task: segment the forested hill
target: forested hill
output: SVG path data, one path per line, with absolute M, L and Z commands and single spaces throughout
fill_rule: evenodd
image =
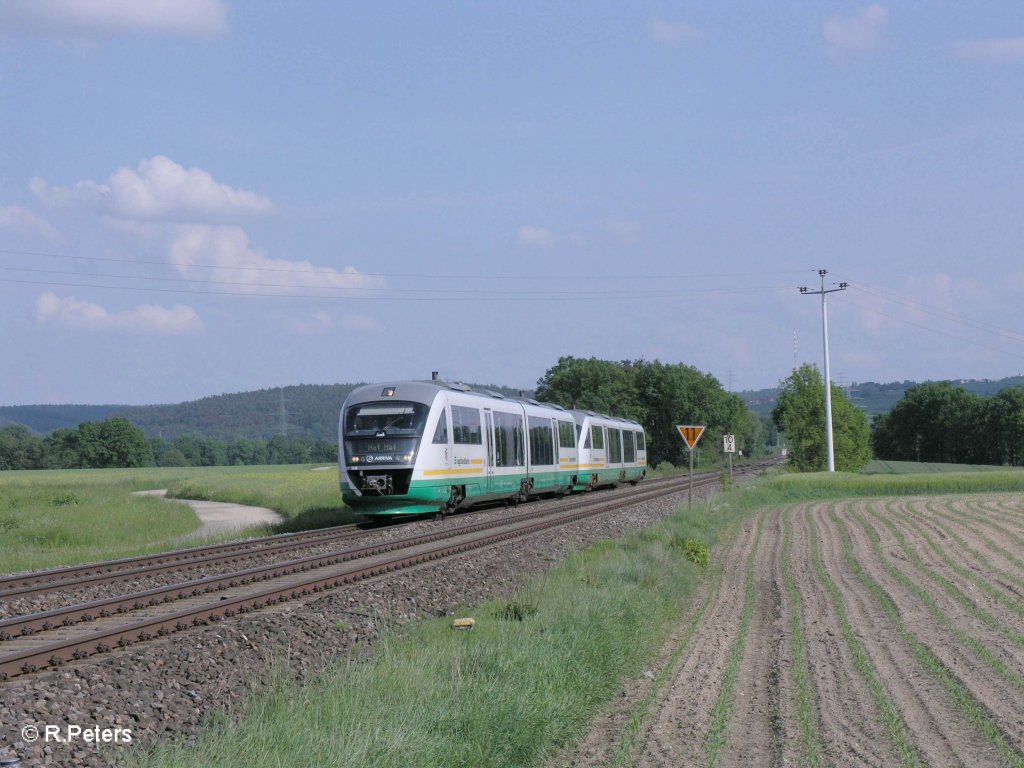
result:
M 902 382 L 881 383 L 869 382 L 855 383 L 843 389 L 849 399 L 870 417 L 878 413 L 887 413 L 903 396 L 906 390 L 920 382 L 904 381 Z M 963 379 L 950 381 L 954 386 L 962 387 L 973 394 L 983 396 L 991 396 L 1009 387 L 1024 386 L 1024 376 L 1015 376 L 997 380 L 982 379 L 978 380 Z M 738 392 L 752 411 L 762 415 L 770 415 L 775 405 L 779 388 Z
M 308 437 L 315 440 L 336 440 L 338 417 L 341 405 L 350 391 L 361 384 L 334 384 L 330 385 L 299 385 L 241 393 L 217 395 L 179 404 L 134 407 L 121 413 L 149 436 L 172 440 L 188 433 L 231 441 L 240 437 L 267 440 L 278 434 Z
M 44 434 L 58 428 L 73 428 L 84 422 L 98 421 L 124 413 L 131 407 L 122 405 L 30 405 L 26 406 L 0 406 L 0 427 L 16 424 L 23 425 L 40 434 Z
M 100 420 L 115 416 L 124 416 L 149 436 L 172 440 L 183 435 L 197 435 L 229 441 L 238 438 L 269 440 L 276 435 L 334 441 L 337 437 L 337 424 L 341 406 L 348 393 L 361 384 L 332 384 L 328 385 L 300 385 L 232 394 L 224 394 L 177 404 L 141 406 L 36 405 L 0 407 L 0 427 L 11 424 L 22 424 L 38 434 L 44 434 L 58 428 L 76 428 L 83 422 Z M 469 384 L 475 389 L 496 391 L 506 395 L 517 396 L 520 390 L 500 386 Z

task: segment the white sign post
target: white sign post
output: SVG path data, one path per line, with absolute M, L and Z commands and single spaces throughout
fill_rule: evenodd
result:
M 729 462 L 729 477 L 731 482 L 733 478 L 733 455 L 736 451 L 735 436 L 731 434 L 727 434 L 723 436 L 723 451 L 728 454 Z

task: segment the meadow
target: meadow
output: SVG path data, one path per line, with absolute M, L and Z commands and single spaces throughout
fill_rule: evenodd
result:
M 282 513 L 287 519 L 274 529 L 251 529 L 250 535 L 289 531 L 351 521 L 352 517 L 344 508 L 337 485 L 337 470 L 332 466 L 322 472 L 304 464 L 292 466 L 87 470 L 18 471 L 0 473 L 0 572 L 5 573 L 130 556 L 210 542 L 189 537 L 201 524 L 189 506 L 157 498 L 132 496 L 133 491 L 166 488 L 176 497 L 236 502 L 268 507 Z

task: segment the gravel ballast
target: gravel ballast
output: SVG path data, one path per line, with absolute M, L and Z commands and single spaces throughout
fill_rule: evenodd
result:
M 657 523 L 686 502 L 686 491 L 457 557 L 391 574 L 251 614 L 242 615 L 61 668 L 0 683 L 0 758 L 17 753 L 23 765 L 104 766 L 120 764 L 127 750 L 146 749 L 165 739 L 193 740 L 207 721 L 223 722 L 242 711 L 251 695 L 281 676 L 299 683 L 333 662 L 368 653 L 376 637 L 386 628 L 426 616 L 450 615 L 457 608 L 511 595 L 526 577 L 542 573 L 569 555 L 601 539 L 613 538 Z M 24 730 L 44 732 L 45 726 L 56 726 L 63 738 L 69 725 L 90 729 L 101 739 L 108 737 L 112 743 L 87 743 L 81 735 L 71 743 L 44 740 L 26 741 Z M 466 515 L 404 527 L 403 536 L 422 528 L 461 525 L 468 519 Z M 473 517 L 509 514 L 503 509 L 473 513 Z M 131 730 L 130 744 L 124 743 L 124 729 Z

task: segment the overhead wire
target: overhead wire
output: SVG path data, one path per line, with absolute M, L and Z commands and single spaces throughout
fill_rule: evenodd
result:
M 84 261 L 181 267 L 238 271 L 269 272 L 283 272 L 292 274 L 351 275 L 388 278 L 496 280 L 538 280 L 538 274 L 498 274 L 444 273 L 362 272 L 347 273 L 334 268 L 316 268 L 308 269 L 292 266 L 286 267 L 214 264 L 210 263 L 110 257 L 77 255 L 7 249 L 0 249 L 0 254 L 23 256 L 33 256 Z M 742 273 L 674 274 L 647 274 L 641 275 L 619 274 L 614 275 L 572 274 L 560 275 L 547 273 L 542 276 L 550 280 L 609 280 L 620 281 L 625 279 L 644 280 L 688 280 L 712 278 L 727 279 L 765 275 L 802 274 L 808 270 L 787 269 L 783 270 L 768 270 L 746 271 Z
M 841 294 L 837 294 L 835 299 L 842 303 L 908 325 L 976 347 L 990 351 L 997 352 L 1002 355 L 1016 357 L 1024 359 L 1024 353 L 1015 353 L 1003 347 L 996 347 L 938 329 L 932 326 L 914 322 L 902 317 L 884 312 L 873 307 L 869 307 L 850 300 Z

